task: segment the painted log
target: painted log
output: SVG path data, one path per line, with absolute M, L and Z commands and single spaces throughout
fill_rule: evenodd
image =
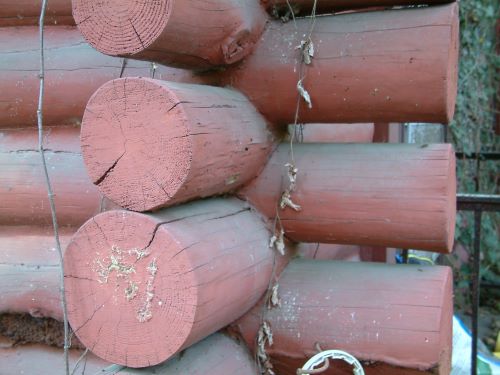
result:
M 242 344 L 237 342 L 221 333 L 216 333 L 187 349 L 167 362 L 154 366 L 140 369 L 126 368 L 116 365 L 112 365 L 89 353 L 77 368 L 76 374 L 82 373 L 93 374 L 147 375 L 152 374 L 175 375 L 179 374 L 200 375 L 232 374 L 245 375 L 255 375 L 257 372 L 254 361 L 250 356 L 247 348 Z M 42 369 L 39 375 L 53 375 L 63 374 L 64 367 L 62 350 L 42 345 L 29 345 L 18 347 L 0 348 L 0 365 L 3 375 L 11 375 L 28 374 L 33 372 L 33 363 L 37 363 L 37 368 Z M 70 356 L 71 370 L 82 353 L 72 349 Z
M 0 366 L 3 375 L 35 374 L 42 375 L 61 375 L 65 374 L 64 365 L 64 357 L 62 349 L 40 344 L 31 344 L 27 345 L 0 347 Z M 87 354 L 86 358 L 81 362 L 75 374 L 101 374 L 101 370 L 110 364 L 91 354 Z M 78 350 L 70 350 L 69 354 L 70 364 L 71 371 L 84 351 Z
M 55 125 L 80 123 L 87 102 L 96 89 L 109 80 L 123 76 L 150 76 L 152 72 L 151 63 L 128 60 L 123 66 L 123 59 L 110 57 L 99 53 L 86 43 L 77 28 L 66 26 L 47 26 L 45 30 L 45 68 L 44 125 Z M 0 29 L 0 102 L 0 128 L 12 128 L 36 125 L 36 113 L 38 101 L 39 77 L 39 39 L 37 27 L 9 27 Z M 190 72 L 160 66 L 156 66 L 155 77 L 173 81 L 184 80 L 190 81 L 195 79 Z
M 452 300 L 452 275 L 449 267 L 431 266 L 389 265 L 380 263 L 292 260 L 278 280 L 281 306 L 270 310 L 258 305 L 235 324 L 235 329 L 240 332 L 249 346 L 255 350 L 256 335 L 262 322 L 262 311 L 271 328 L 274 344 L 265 348 L 276 372 L 292 374 L 316 353 L 315 346 L 318 342 L 323 350 L 334 349 L 346 351 L 363 361 L 366 374 L 410 374 L 425 373 L 446 375 L 450 373 L 453 305 Z M 336 360 L 333 370 L 324 374 L 352 374 L 352 368 L 340 366 Z
M 109 55 L 127 57 L 143 60 L 160 62 L 168 65 L 196 69 L 202 69 L 235 63 L 250 53 L 263 30 L 268 18 L 257 0 L 214 0 L 210 1 L 196 0 L 164 0 L 147 2 L 131 0 L 117 2 L 93 0 L 73 0 L 73 13 L 77 26 L 88 42 L 101 52 Z
M 447 123 L 453 118 L 457 88 L 458 34 L 459 25 L 457 4 L 432 7 L 357 13 L 320 17 L 316 19 L 311 39 L 314 44 L 314 56 L 311 64 L 303 67 L 305 74 L 302 85 L 310 96 L 312 108 L 302 99 L 300 106 L 300 121 L 305 123 L 408 122 L 428 122 Z M 270 24 L 253 54 L 240 64 L 223 73 L 226 84 L 234 86 L 245 94 L 269 121 L 279 124 L 293 124 L 298 95 L 297 84 L 299 77 L 301 53 L 297 48 L 308 33 L 310 26 L 310 20 L 306 18 L 283 24 L 280 20 Z
M 46 184 L 40 156 L 38 152 L 38 137 L 36 129 L 22 129 L 0 130 L 0 209 L 0 225 L 42 225 L 51 226 L 52 222 Z M 45 153 L 51 181 L 55 195 L 54 197 L 59 225 L 64 226 L 79 226 L 94 215 L 104 210 L 118 207 L 100 194 L 98 190 L 92 183 L 86 172 L 78 141 L 79 127 L 72 126 L 46 128 L 45 143 Z
M 450 253 L 453 245 L 456 209 L 455 157 L 452 146 L 446 144 L 426 145 L 390 144 L 294 144 L 295 166 L 298 170 L 295 190 L 291 193 L 292 201 L 301 207 L 300 212 L 286 206 L 278 212 L 288 239 L 299 242 L 337 243 L 419 249 Z M 290 162 L 289 145 L 283 143 L 272 156 L 261 175 L 238 193 L 267 217 L 275 217 L 277 205 L 288 181 L 285 164 Z
M 90 99 L 84 115 L 81 133 L 81 147 L 87 169 L 92 180 L 105 195 L 122 207 L 136 211 L 154 210 L 195 198 L 225 193 L 234 190 L 258 175 L 272 150 L 272 135 L 267 129 L 265 121 L 246 98 L 235 90 L 206 86 L 176 83 L 142 78 L 126 78 L 107 82 Z
M 242 202 L 233 198 L 207 200 L 189 203 L 151 214 L 142 214 L 129 211 L 108 211 L 96 216 L 81 227 L 71 241 L 65 253 L 65 284 L 70 324 L 82 343 L 100 357 L 111 362 L 132 367 L 142 367 L 160 363 L 238 318 L 255 305 L 267 289 L 271 277 L 274 254 L 268 245 L 270 235 L 262 219 Z
M 0 27 L 13 26 L 36 25 L 39 23 L 40 12 L 42 3 L 42 0 L 0 0 Z M 62 25 L 74 25 L 74 20 L 72 16 L 71 4 L 71 0 L 48 0 L 45 18 L 45 24 Z
M 412 5 L 433 5 L 453 2 L 451 0 L 323 0 L 317 1 L 316 10 L 317 13 L 331 13 L 346 10 L 379 7 L 403 6 Z M 295 15 L 310 15 L 315 1 L 313 0 L 289 0 L 289 3 Z M 278 13 L 278 15 L 285 15 L 289 9 L 289 7 L 286 0 L 261 0 L 262 4 L 273 14 Z
M 288 130 L 289 134 L 288 138 L 293 137 L 295 141 L 306 143 L 371 143 L 374 135 L 374 123 L 343 124 L 322 124 L 305 124 L 302 126 L 289 125 Z
M 325 244 L 323 243 L 299 243 L 296 248 L 296 254 L 301 257 L 306 259 L 329 260 L 356 261 L 361 261 L 360 254 L 362 250 L 361 246 L 353 245 Z
M 0 226 L 0 313 L 25 313 L 37 317 L 47 317 L 62 320 L 62 310 L 59 291 L 59 258 L 55 246 L 54 237 L 52 228 L 46 227 L 16 226 Z M 76 230 L 71 228 L 62 227 L 60 231 L 60 239 L 62 247 L 66 247 Z

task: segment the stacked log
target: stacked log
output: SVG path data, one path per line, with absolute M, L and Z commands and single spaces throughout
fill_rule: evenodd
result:
M 0 27 L 14 26 L 35 25 L 39 24 L 39 19 L 42 2 L 42 0 L 0 0 Z M 45 17 L 45 24 L 50 25 L 75 25 L 71 10 L 71 0 L 52 0 L 48 2 Z
M 371 143 L 374 139 L 374 123 L 344 124 L 327 124 L 311 123 L 313 124 L 295 125 L 289 125 L 288 130 L 288 141 L 291 137 L 295 142 L 306 143 Z

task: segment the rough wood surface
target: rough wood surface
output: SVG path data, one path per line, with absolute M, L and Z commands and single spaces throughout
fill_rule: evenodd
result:
M 392 6 L 419 5 L 430 5 L 454 2 L 451 0 L 319 0 L 317 3 L 317 12 L 325 13 L 336 12 L 344 10 L 385 6 L 389 7 Z M 303 15 L 310 15 L 315 0 L 289 0 L 289 3 L 296 14 Z M 271 12 L 275 9 L 279 11 L 279 14 L 285 14 L 289 7 L 286 0 L 261 0 L 261 3 Z
M 272 150 L 272 135 L 267 129 L 265 121 L 246 98 L 234 90 L 206 86 L 175 83 L 144 78 L 124 78 L 106 83 L 90 99 L 84 115 L 81 134 L 81 147 L 87 169 L 92 180 L 106 196 L 125 208 L 137 211 L 148 211 L 196 198 L 225 193 L 234 190 L 258 175 Z
M 295 139 L 300 142 L 307 143 L 372 143 L 374 132 L 374 123 L 344 124 L 335 124 L 313 123 L 311 124 L 305 124 L 301 127 L 296 125 L 295 134 Z M 295 125 L 289 125 L 289 138 L 294 135 L 294 129 Z
M 55 247 L 53 232 L 51 227 L 11 226 L 0 226 L 0 313 L 27 313 L 35 317 L 49 317 L 62 321 L 62 314 L 59 289 L 59 259 Z M 76 229 L 61 227 L 60 236 L 62 248 L 66 247 Z
M 87 101 L 98 87 L 110 80 L 123 76 L 150 76 L 152 64 L 145 62 L 127 60 L 122 73 L 123 59 L 106 56 L 96 51 L 86 43 L 80 33 L 75 27 L 65 26 L 47 26 L 45 30 L 45 71 L 44 124 L 48 126 L 75 123 L 80 123 Z M 0 29 L 0 128 L 35 126 L 38 100 L 39 41 L 37 27 L 9 27 Z M 190 72 L 158 66 L 155 72 L 156 78 L 174 81 L 183 80 L 190 81 L 194 79 Z
M 0 130 L 0 225 L 43 225 L 50 226 L 52 222 L 45 181 L 38 151 L 38 137 L 36 129 L 22 129 Z M 45 139 L 45 153 L 49 170 L 49 174 L 54 188 L 58 221 L 61 226 L 79 226 L 95 214 L 107 209 L 118 207 L 100 194 L 98 190 L 92 183 L 86 172 L 78 141 L 79 127 L 71 126 L 46 128 Z
M 270 323 L 275 344 L 266 348 L 278 373 L 289 373 L 315 354 L 315 344 L 319 343 L 323 349 L 337 349 L 349 352 L 365 363 L 366 374 L 414 374 L 420 371 L 448 375 L 450 371 L 451 357 L 453 304 L 451 270 L 447 267 L 431 266 L 390 265 L 378 263 L 367 263 L 305 260 L 293 260 L 281 275 L 278 282 L 281 307 L 265 311 L 265 320 Z M 258 305 L 235 324 L 249 346 L 255 350 L 256 334 L 261 323 L 262 306 Z M 344 367 L 344 371 L 332 371 L 325 374 L 352 373 L 352 369 Z
M 73 13 L 77 26 L 90 44 L 103 53 L 115 56 L 129 56 L 137 59 L 160 62 L 168 65 L 198 69 L 234 63 L 249 54 L 262 33 L 268 17 L 257 0 L 162 0 L 145 2 L 141 0 L 102 1 L 98 0 L 73 0 Z
M 256 304 L 267 288 L 272 271 L 273 251 L 268 247 L 270 235 L 262 219 L 235 198 L 204 200 L 175 207 L 152 214 L 141 214 L 128 211 L 109 211 L 96 216 L 81 227 L 67 248 L 64 260 L 66 289 L 70 324 L 82 343 L 104 360 L 133 367 L 141 367 L 158 364 L 235 320 Z
M 30 25 L 36 25 L 39 23 L 39 19 L 42 0 L 0 0 L 0 27 Z M 72 16 L 71 4 L 71 0 L 50 0 L 47 5 L 45 20 L 45 24 L 62 25 L 74 25 L 74 20 Z
M 458 4 L 434 7 L 358 13 L 320 17 L 316 19 L 312 40 L 315 52 L 311 65 L 305 67 L 306 77 L 302 82 L 311 97 L 312 109 L 302 100 L 300 112 L 300 122 L 344 123 L 365 122 L 448 122 L 453 118 L 457 87 L 458 35 Z M 297 101 L 300 51 L 296 48 L 306 36 L 310 27 L 310 20 L 305 18 L 286 23 L 276 21 L 269 25 L 255 51 L 242 63 L 223 73 L 227 84 L 233 85 L 248 97 L 268 120 L 276 123 L 289 124 L 294 122 L 294 111 Z
M 288 207 L 278 212 L 287 237 L 298 242 L 321 242 L 421 249 L 450 253 L 453 244 L 456 210 L 455 156 L 451 145 L 442 144 L 430 145 L 384 144 L 294 144 L 295 165 L 298 169 L 296 188 L 292 195 L 293 202 L 301 206 L 301 212 Z M 247 199 L 261 212 L 269 217 L 275 217 L 275 207 L 288 183 L 285 164 L 290 162 L 289 145 L 283 143 L 272 156 L 261 175 L 237 194 Z

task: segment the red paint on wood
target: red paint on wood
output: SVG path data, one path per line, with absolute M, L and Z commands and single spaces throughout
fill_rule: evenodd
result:
M 45 184 L 40 159 L 37 148 L 37 134 L 35 130 L 10 130 L 1 132 L 0 143 L 0 159 L 3 164 L 1 178 L 0 221 L 4 224 L 44 224 L 51 225 L 50 212 Z M 80 224 L 99 211 L 99 193 L 85 174 L 83 162 L 74 142 L 77 138 L 79 129 L 75 127 L 69 127 L 56 130 L 52 133 L 49 128 L 50 145 L 46 151 L 50 174 L 53 180 L 59 217 L 63 224 Z
M 341 245 L 335 244 L 313 243 L 299 243 L 296 250 L 298 255 L 307 259 L 328 260 L 358 261 L 360 261 L 361 247 L 354 245 Z
M 0 27 L 28 25 L 36 25 L 39 23 L 39 19 L 42 2 L 42 0 L 0 0 Z M 71 0 L 50 0 L 47 4 L 45 19 L 45 24 L 74 25 L 74 21 L 72 15 L 71 4 Z
M 99 89 L 90 100 L 84 115 L 81 134 L 82 150 L 87 169 L 92 180 L 105 195 L 123 207 L 136 211 L 152 210 L 199 197 L 205 197 L 234 190 L 258 175 L 271 152 L 272 138 L 266 127 L 266 122 L 245 97 L 236 91 L 208 86 L 181 84 L 144 78 L 126 78 L 108 82 Z
M 151 63 L 127 60 L 122 73 L 122 59 L 110 57 L 97 52 L 85 42 L 80 33 L 75 27 L 62 27 L 47 26 L 45 30 L 45 73 L 44 122 L 45 126 L 75 123 L 80 122 L 87 102 L 96 89 L 109 80 L 123 76 L 151 76 Z M 39 40 L 37 27 L 0 28 L 0 108 L 0 128 L 36 126 L 36 114 L 38 99 L 39 77 Z M 196 81 L 192 73 L 162 66 L 156 66 L 155 78 L 173 81 Z
M 374 136 L 374 123 L 344 124 L 316 124 L 305 124 L 301 127 L 297 126 L 295 130 L 295 138 L 301 142 L 306 143 L 371 143 Z M 291 138 L 294 134 L 294 125 L 289 125 L 289 132 Z
M 450 252 L 453 244 L 456 210 L 455 156 L 451 145 L 441 144 L 423 146 L 403 144 L 294 144 L 294 156 L 298 174 L 296 188 L 292 195 L 293 202 L 301 206 L 302 210 L 298 212 L 288 207 L 280 211 L 280 220 L 288 237 L 297 242 L 337 243 L 421 249 L 444 252 Z M 285 164 L 290 162 L 289 146 L 283 143 L 272 156 L 261 175 L 239 193 L 242 197 L 246 197 L 256 208 L 269 217 L 274 217 L 276 205 L 283 191 L 283 181 L 287 181 Z
M 269 233 L 260 217 L 236 199 L 213 199 L 186 204 L 148 215 L 124 211 L 108 211 L 93 218 L 80 228 L 67 248 L 64 261 L 65 269 L 65 282 L 70 324 L 81 342 L 99 356 L 109 361 L 134 367 L 142 367 L 159 363 L 233 321 L 254 306 L 267 288 L 272 271 L 273 251 L 268 247 Z
M 436 369 L 439 374 L 449 374 L 451 358 L 452 332 L 452 274 L 448 267 L 431 266 L 389 265 L 377 263 L 366 263 L 304 260 L 293 260 L 281 275 L 278 282 L 281 307 L 265 311 L 264 319 L 270 323 L 275 343 L 266 349 L 276 367 L 277 373 L 292 362 L 297 367 L 297 362 L 302 364 L 316 353 L 314 344 L 319 343 L 323 349 L 334 349 L 345 350 L 363 361 L 372 361 L 376 364 L 365 366 L 366 374 L 380 374 L 380 363 L 405 368 L 381 373 L 403 374 Z M 255 337 L 261 323 L 263 307 L 258 305 L 235 324 L 249 346 L 255 349 Z
M 62 321 L 62 311 L 59 290 L 59 258 L 56 251 L 53 231 L 51 227 L 9 226 L 0 226 L 0 313 L 27 313 L 35 317 L 49 317 Z M 60 232 L 61 247 L 65 248 L 75 231 L 73 228 L 61 227 Z
M 430 5 L 446 3 L 452 2 L 452 0 L 322 0 L 317 1 L 316 12 L 335 12 L 343 10 L 388 6 L 411 5 L 420 5 L 425 4 Z M 289 0 L 290 4 L 297 14 L 310 15 L 315 0 Z M 288 8 L 287 0 L 261 0 L 264 6 L 270 10 L 276 8 L 283 11 Z
M 170 65 L 200 69 L 233 63 L 240 60 L 251 52 L 255 43 L 261 35 L 267 20 L 267 16 L 257 0 L 213 0 L 209 1 L 197 0 L 163 0 L 146 2 L 139 0 L 121 0 L 104 2 L 99 0 L 73 0 L 73 13 L 77 26 L 90 44 L 103 53 L 115 56 L 130 56 L 136 59 L 155 61 Z
M 13 129 L 0 131 L 0 225 L 43 225 L 50 226 L 52 223 L 45 179 L 38 150 L 38 137 L 36 129 Z M 79 127 L 67 126 L 63 127 L 46 128 L 45 139 L 45 153 L 49 172 L 55 195 L 55 203 L 59 225 L 64 226 L 72 225 L 79 226 L 89 218 L 103 210 L 116 207 L 111 201 L 102 197 L 87 175 L 78 143 Z
M 433 7 L 347 14 L 317 18 L 312 36 L 315 52 L 312 64 L 304 68 L 307 73 L 303 85 L 311 97 L 312 109 L 302 100 L 300 110 L 300 122 L 405 122 L 414 121 L 447 123 L 453 118 L 457 85 L 458 39 L 458 4 Z M 296 48 L 310 29 L 310 20 L 298 19 L 294 22 L 284 23 L 277 21 L 269 25 L 254 53 L 243 62 L 224 74 L 226 81 L 246 94 L 267 119 L 274 123 L 293 124 L 298 92 L 297 87 L 300 54 Z

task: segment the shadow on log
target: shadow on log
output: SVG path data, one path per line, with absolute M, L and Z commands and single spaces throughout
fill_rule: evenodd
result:
M 87 169 L 92 180 L 104 194 L 122 207 L 136 211 L 148 211 L 200 197 L 204 197 L 233 191 L 259 174 L 272 150 L 272 135 L 267 129 L 265 120 L 245 97 L 236 91 L 208 86 L 181 84 L 144 78 L 124 78 L 106 83 L 91 98 L 86 108 L 81 131 L 81 147 Z
M 38 25 L 42 1 L 43 0 L 0 0 L 0 27 L 13 26 Z M 71 0 L 50 0 L 48 2 L 45 17 L 45 24 L 62 25 L 74 25 L 75 23 L 72 15 Z
M 73 0 L 73 13 L 77 26 L 89 43 L 101 52 L 109 55 L 130 57 L 142 60 L 155 61 L 173 66 L 197 69 L 204 69 L 216 66 L 230 64 L 238 61 L 250 53 L 263 30 L 268 18 L 257 0 L 162 0 L 145 2 L 140 0 L 106 1 L 94 0 Z
M 306 76 L 302 83 L 311 96 L 312 109 L 303 100 L 300 109 L 300 120 L 306 123 L 353 122 L 433 122 L 448 123 L 453 117 L 457 91 L 458 39 L 459 22 L 457 3 L 437 7 L 357 13 L 320 17 L 316 19 L 312 40 L 315 52 L 311 65 L 304 67 Z M 231 85 L 244 93 L 264 116 L 273 123 L 282 124 L 293 123 L 298 94 L 297 89 L 301 51 L 296 48 L 306 36 L 310 27 L 310 19 L 298 19 L 294 22 L 284 23 L 277 21 L 269 25 L 255 51 L 244 61 L 222 74 L 226 84 Z
M 453 245 L 456 211 L 455 156 L 451 145 L 363 144 L 295 144 L 294 149 L 295 165 L 298 170 L 296 189 L 292 193 L 292 201 L 301 207 L 300 212 L 288 207 L 278 212 L 287 237 L 297 242 L 337 243 L 420 249 L 450 253 Z M 266 167 L 259 177 L 238 193 L 268 217 L 275 217 L 277 204 L 285 188 L 286 170 L 285 164 L 290 162 L 289 146 L 283 143 L 272 156 Z
M 132 367 L 141 367 L 157 364 L 170 358 L 175 354 L 235 320 L 255 305 L 267 289 L 271 275 L 274 256 L 268 245 L 270 235 L 262 219 L 237 199 L 214 199 L 186 204 L 153 214 L 141 214 L 128 211 L 108 211 L 93 218 L 80 228 L 67 248 L 64 259 L 66 291 L 70 324 L 81 342 L 96 354 L 108 361 Z
M 112 79 L 129 76 L 149 76 L 153 74 L 151 63 L 128 60 L 123 66 L 123 59 L 106 56 L 96 51 L 88 45 L 75 27 L 61 27 L 47 26 L 45 30 L 45 70 L 44 125 L 55 125 L 80 123 L 87 101 L 98 87 Z M 39 75 L 39 50 L 38 27 L 10 27 L 0 29 L 0 110 L 0 128 L 12 128 L 36 125 L 36 113 L 38 101 Z M 171 81 L 196 80 L 190 72 L 156 65 L 154 76 L 160 79 L 167 79 Z
M 40 158 L 38 151 L 38 137 L 36 129 L 13 129 L 0 131 L 0 225 L 44 225 L 48 226 L 52 224 L 50 207 L 47 194 L 47 189 Z M 104 210 L 118 207 L 100 194 L 86 173 L 78 141 L 79 127 L 67 126 L 63 127 L 46 128 L 45 139 L 45 153 L 54 190 L 58 221 L 60 226 L 79 226 L 94 215 Z
M 429 267 L 370 263 L 300 260 L 293 260 L 281 275 L 278 282 L 281 306 L 270 310 L 265 309 L 264 319 L 270 324 L 274 341 L 273 345 L 265 348 L 277 372 L 291 374 L 316 353 L 315 346 L 318 342 L 323 350 L 332 349 L 345 350 L 364 362 L 365 374 L 415 374 L 420 372 L 447 375 L 450 371 L 451 359 L 453 306 L 452 301 L 452 275 L 449 268 L 436 266 Z M 262 322 L 263 306 L 259 304 L 235 324 L 234 328 L 241 333 L 248 345 L 255 349 L 256 335 Z M 352 368 L 338 366 L 336 361 L 331 371 L 324 374 L 352 374 Z

